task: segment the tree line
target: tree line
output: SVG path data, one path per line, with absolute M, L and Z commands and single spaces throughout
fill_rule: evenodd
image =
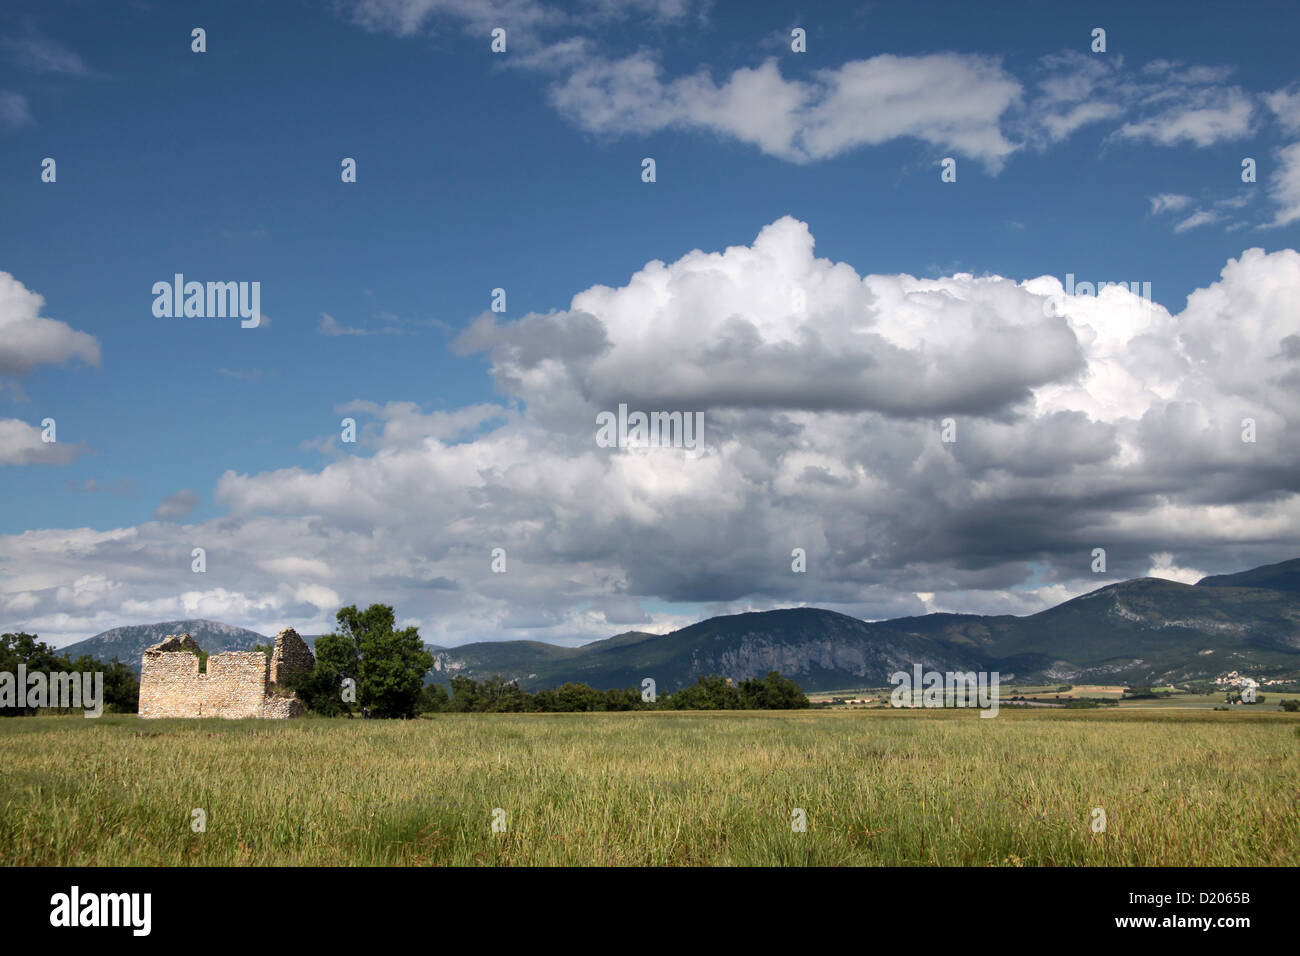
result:
M 325 716 L 413 717 L 420 713 L 487 712 L 577 712 L 663 709 L 678 710 L 798 709 L 810 706 L 807 697 L 797 684 L 773 670 L 763 679 L 750 679 L 734 684 L 716 675 L 699 677 L 695 684 L 647 702 L 636 688 L 600 690 L 581 683 L 567 683 L 557 688 L 530 692 L 504 677 L 494 676 L 480 682 L 466 676 L 452 677 L 448 688 L 436 683 L 424 684 L 434 658 L 425 649 L 416 627 L 396 629 L 393 608 L 375 603 L 362 612 L 352 605 L 337 612 L 338 630 L 316 639 L 314 669 L 284 681 L 309 711 Z
M 138 710 L 139 683 L 132 670 L 115 658 L 107 664 L 85 654 L 73 660 L 39 640 L 38 635 L 20 632 L 0 634 L 0 671 L 17 675 L 20 663 L 28 673 L 89 673 L 104 672 L 104 712 L 133 713 Z M 30 715 L 42 711 L 48 712 L 51 708 L 0 706 L 0 716 Z
M 647 701 L 637 689 L 629 688 L 600 690 L 581 683 L 566 683 L 556 688 L 530 692 L 498 674 L 481 682 L 465 676 L 452 676 L 450 692 L 438 683 L 424 687 L 419 710 L 424 713 L 487 712 L 598 712 L 644 710 L 700 710 L 797 709 L 810 707 L 808 698 L 795 682 L 773 671 L 761 679 L 748 679 L 735 684 L 718 675 L 700 676 L 694 684 Z

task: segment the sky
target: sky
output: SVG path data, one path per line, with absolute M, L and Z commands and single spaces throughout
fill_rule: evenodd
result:
M 363 0 L 150 4 L 9 0 L 0 29 L 0 627 L 63 645 L 116 626 L 200 617 L 271 632 L 324 633 L 343 604 L 389 603 L 432 644 L 523 638 L 575 645 L 629 630 L 664 632 L 716 614 L 808 604 L 871 620 L 937 611 L 1029 614 L 1115 581 L 1148 574 L 1183 581 L 1300 556 L 1300 77 L 1295 4 L 1039 4 L 708 3 L 697 0 Z M 597 440 L 597 417 L 620 407 L 703 416 L 699 448 L 607 446 Z M 183 281 L 257 283 L 260 318 L 160 313 L 155 284 Z

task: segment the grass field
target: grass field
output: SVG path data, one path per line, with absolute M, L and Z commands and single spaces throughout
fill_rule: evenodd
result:
M 1008 712 L 981 720 L 974 711 L 673 712 L 524 715 L 443 715 L 419 721 L 143 721 L 133 717 L 45 717 L 0 719 L 0 864 L 89 865 L 447 864 L 739 865 L 1295 865 L 1300 863 L 1300 715 L 1166 710 Z M 1095 834 L 1089 826 L 1094 806 L 1106 810 L 1107 829 Z M 791 832 L 795 807 L 806 811 L 807 832 Z M 206 812 L 206 832 L 191 832 L 192 809 Z M 505 810 L 506 832 L 491 832 L 493 809 Z

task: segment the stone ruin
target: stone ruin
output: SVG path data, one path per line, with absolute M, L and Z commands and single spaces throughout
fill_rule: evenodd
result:
M 303 704 L 280 683 L 289 676 L 311 669 L 315 662 L 312 652 L 296 631 L 287 627 L 276 636 L 270 659 L 261 651 L 234 651 L 211 655 L 206 659 L 206 673 L 200 673 L 200 646 L 189 634 L 171 635 L 146 650 L 142 660 L 139 697 L 140 718 L 203 717 L 283 719 L 303 714 Z

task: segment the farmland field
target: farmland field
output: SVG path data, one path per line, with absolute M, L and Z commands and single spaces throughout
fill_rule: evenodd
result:
M 991 720 L 970 711 L 646 712 L 590 714 L 449 714 L 416 721 L 147 721 L 125 716 L 0 719 L 0 864 L 8 865 L 881 865 L 1295 865 L 1300 863 L 1300 715 L 1176 710 L 1008 712 Z M 1097 806 L 1107 814 L 1104 833 L 1089 827 Z M 791 831 L 796 807 L 806 814 L 806 832 Z M 504 810 L 505 832 L 492 832 L 493 810 Z M 191 830 L 194 809 L 205 813 L 205 832 Z

